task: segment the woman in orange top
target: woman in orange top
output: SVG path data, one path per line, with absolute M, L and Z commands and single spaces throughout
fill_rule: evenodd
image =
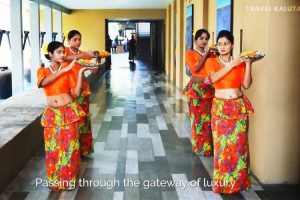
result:
M 241 88 L 248 89 L 252 83 L 251 68 L 251 60 L 245 60 L 240 56 L 234 59 L 230 56 L 233 48 L 234 37 L 229 31 L 223 30 L 218 34 L 217 41 L 217 47 L 220 54 L 217 58 L 209 58 L 205 64 L 205 68 L 208 75 L 208 82 L 213 83 L 215 90 L 215 96 L 212 107 L 212 127 L 214 150 L 214 159 L 213 190 L 218 193 L 223 193 L 228 194 L 249 189 L 251 184 L 250 179 L 249 159 L 248 136 L 248 115 L 254 113 L 254 111 L 248 99 L 243 94 Z
M 89 107 L 89 97 L 91 93 L 90 87 L 88 82 L 87 82 L 85 78 L 83 80 L 83 90 L 81 94 L 76 98 L 77 101 L 86 113 L 86 116 L 83 116 L 80 122 L 80 139 L 81 155 L 86 156 L 93 152 L 93 148 L 92 133 L 90 116 Z M 90 59 L 95 58 L 98 56 L 92 51 L 84 52 L 79 50 L 79 48 L 81 44 L 81 36 L 80 32 L 76 30 L 73 30 L 68 33 L 68 41 L 70 46 L 65 48 L 66 58 L 67 64 L 71 62 L 72 60 L 77 59 Z M 82 67 L 80 64 L 76 63 L 75 62 L 75 66 L 72 69 L 76 76 Z M 93 73 L 97 73 L 96 69 Z
M 195 46 L 194 50 L 188 50 L 186 53 L 186 63 L 192 75 L 191 79 L 183 91 L 183 94 L 188 97 L 189 112 L 190 116 L 192 134 L 191 132 L 192 153 L 208 156 L 211 155 L 213 151 L 212 144 L 211 121 L 211 117 L 210 110 L 211 112 L 212 99 L 214 95 L 214 90 L 212 85 L 208 85 L 204 84 L 204 78 L 206 74 L 205 69 L 203 66 L 205 62 L 208 57 L 214 57 L 210 50 L 205 51 L 205 46 L 207 45 L 210 35 L 208 31 L 204 29 L 201 29 L 196 32 L 194 39 L 195 41 Z
M 79 96 L 82 90 L 82 82 L 83 72 L 90 68 L 82 68 L 79 72 L 77 79 L 71 69 L 75 65 L 75 60 L 71 62 L 68 66 L 62 68 L 61 64 L 64 58 L 64 47 L 62 43 L 54 41 L 50 43 L 47 48 L 47 53 L 45 56 L 52 62 L 48 68 L 40 67 L 37 72 L 37 84 L 39 88 L 43 88 L 46 96 L 47 96 L 47 105 L 41 119 L 41 123 L 44 128 L 45 151 L 46 169 L 48 180 L 48 187 L 55 191 L 74 189 L 76 180 L 79 174 L 80 168 L 79 130 L 79 119 L 86 114 L 77 103 L 72 100 L 72 95 Z

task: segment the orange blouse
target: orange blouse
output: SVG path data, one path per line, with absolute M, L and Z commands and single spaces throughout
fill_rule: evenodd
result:
M 193 77 L 194 76 L 206 76 L 206 71 L 204 65 L 197 73 L 195 70 L 197 67 L 203 56 L 196 52 L 197 51 L 192 50 L 188 50 L 186 53 L 186 63 L 188 66 Z M 214 57 L 215 57 L 212 53 L 209 57 L 213 58 Z
M 244 79 L 245 69 L 245 63 L 241 63 L 241 64 L 235 67 L 227 74 L 222 78 L 217 81 L 213 84 L 216 90 L 217 89 L 222 89 L 237 88 L 241 88 Z M 207 75 L 210 75 L 222 69 L 224 67 L 223 66 L 220 61 L 216 58 L 208 58 L 205 64 L 205 69 L 207 73 Z
M 67 72 L 66 72 L 56 79 L 55 81 L 48 85 L 44 87 L 43 88 L 46 96 L 53 96 L 62 94 L 66 93 L 70 93 L 72 89 L 74 89 L 76 86 L 76 79 L 73 72 L 71 71 Z M 37 72 L 37 86 L 40 87 L 40 85 L 43 79 L 48 76 L 51 75 L 51 72 L 49 68 L 40 67 Z
M 91 92 L 90 87 L 88 82 L 84 79 L 82 83 L 83 88 L 82 95 L 82 96 L 86 96 L 91 94 Z M 72 69 L 72 70 L 74 73 L 77 79 L 80 69 L 83 67 L 77 62 L 76 61 Z M 65 47 L 65 54 L 68 55 L 72 55 L 74 54 L 70 51 L 69 47 Z M 71 62 L 67 61 L 69 62 L 65 62 L 64 61 L 63 66 L 68 66 Z M 85 60 L 89 60 L 91 58 L 85 58 Z M 80 51 L 80 53 L 84 53 L 86 52 Z

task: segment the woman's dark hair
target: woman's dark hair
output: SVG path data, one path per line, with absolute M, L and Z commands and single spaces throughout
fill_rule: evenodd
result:
M 47 50 L 48 54 L 45 54 L 45 56 L 48 60 L 52 60 L 51 59 L 49 55 L 49 53 L 52 53 L 53 54 L 55 50 L 59 48 L 60 47 L 64 47 L 64 46 L 61 42 L 55 41 L 51 42 L 48 44 Z
M 81 36 L 81 33 L 79 31 L 75 30 L 71 30 L 68 34 L 68 40 L 69 40 L 74 37 L 74 36 L 78 34 L 79 35 Z
M 217 43 L 219 39 L 223 37 L 226 37 L 233 45 L 234 43 L 234 37 L 232 33 L 226 30 L 222 30 L 218 33 L 217 40 L 216 39 Z
M 201 29 L 197 30 L 196 34 L 195 32 L 194 40 L 196 40 L 204 33 L 206 33 L 208 36 L 208 41 L 210 39 L 210 35 L 208 31 L 205 29 Z

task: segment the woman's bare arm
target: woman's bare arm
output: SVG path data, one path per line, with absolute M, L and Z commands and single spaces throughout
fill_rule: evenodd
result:
M 252 82 L 252 75 L 251 68 L 252 70 L 251 64 L 252 64 L 250 60 L 246 60 L 246 62 L 245 60 L 246 66 L 244 78 L 242 85 L 244 89 L 247 89 L 251 86 Z
M 90 52 L 82 52 L 78 54 L 74 54 L 66 55 L 65 60 L 67 61 L 71 61 L 75 59 L 90 59 L 95 57 L 95 56 L 92 52 L 88 51 Z
M 45 77 L 41 82 L 39 86 L 40 87 L 45 87 L 53 82 L 63 74 L 68 71 L 71 70 L 74 65 L 76 61 L 77 60 L 73 60 L 68 66 L 55 73 L 51 73 L 50 75 Z
M 241 57 L 238 57 L 233 60 L 233 61 L 229 63 L 229 65 L 214 73 L 209 76 L 210 81 L 213 83 L 217 82 L 219 80 L 229 73 L 233 68 L 237 66 L 241 63 L 242 63 Z
M 83 81 L 84 73 L 86 70 L 90 70 L 93 68 L 88 67 L 84 67 L 82 68 L 81 68 L 78 74 L 77 80 L 74 93 L 76 97 L 77 96 L 81 96 L 80 95 L 82 92 L 82 87 L 83 87 L 82 85 Z

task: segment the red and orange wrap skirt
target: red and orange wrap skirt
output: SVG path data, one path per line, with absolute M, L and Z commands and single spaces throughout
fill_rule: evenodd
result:
M 89 84 L 88 82 L 84 80 L 83 83 L 83 91 L 81 95 L 75 98 L 76 102 L 79 104 L 86 114 L 86 115 L 82 117 L 79 123 L 80 133 L 80 141 L 81 151 L 81 155 L 86 156 L 94 152 L 93 145 L 92 131 L 91 124 L 90 114 L 89 107 L 89 98 L 91 93 Z
M 250 162 L 248 140 L 248 116 L 254 113 L 253 107 L 247 98 L 244 96 L 236 99 L 228 99 L 214 98 L 212 106 L 212 122 L 211 120 L 214 149 L 214 167 L 213 180 L 214 184 L 213 189 L 214 192 L 228 194 L 238 192 L 249 189 L 251 185 L 250 176 L 250 170 L 249 168 Z
M 71 189 L 74 185 L 79 175 L 80 169 L 80 150 L 79 135 L 80 137 L 79 128 L 79 121 L 85 114 L 81 107 L 75 102 L 71 102 L 70 104 L 57 108 L 46 107 L 41 119 L 41 123 L 44 128 L 45 154 L 46 168 L 46 172 L 48 180 L 49 188 L 57 191 Z
M 183 94 L 188 97 L 189 113 L 190 114 L 191 130 L 192 131 L 191 136 L 192 150 L 194 153 L 206 156 L 212 155 L 213 151 L 213 145 L 211 127 L 211 112 L 212 100 L 214 96 L 214 89 L 212 85 L 208 85 L 203 83 L 195 83 L 190 81 L 184 89 Z

